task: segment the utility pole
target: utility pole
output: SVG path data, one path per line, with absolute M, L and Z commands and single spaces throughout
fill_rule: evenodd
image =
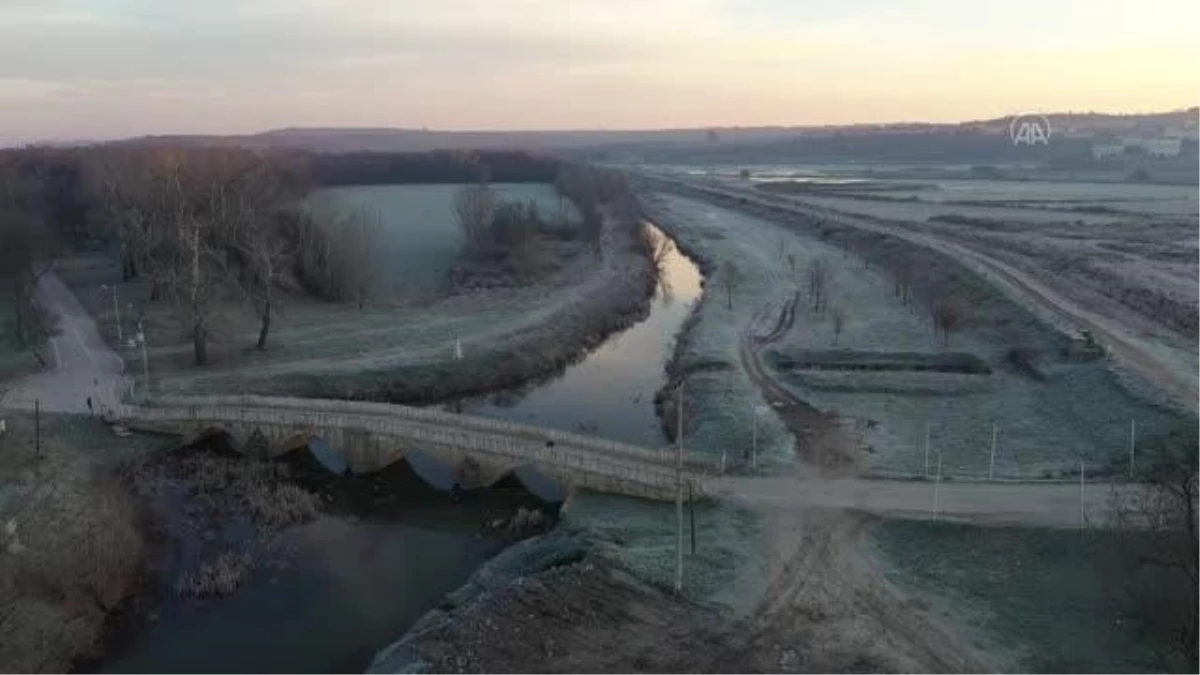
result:
M 35 450 L 37 458 L 40 460 L 42 456 L 40 446 L 40 399 L 35 399 Z
M 994 467 L 996 447 L 997 441 L 998 427 L 994 422 L 992 431 L 989 470 L 989 480 L 994 480 Z
M 1135 454 L 1136 432 L 1136 421 L 1131 418 L 1130 427 L 1129 450 L 1129 473 L 1131 480 L 1134 476 L 1135 470 Z
M 936 516 L 940 515 L 940 487 L 942 471 L 942 455 L 939 450 L 937 465 L 937 470 L 934 494 L 934 515 Z
M 1085 523 L 1085 512 L 1084 493 L 1085 479 L 1084 462 L 1081 458 L 1080 463 L 1080 530 L 1083 531 Z
M 677 389 L 677 426 L 676 430 L 677 442 L 677 488 L 676 503 L 677 525 L 675 590 L 677 594 L 682 592 L 683 558 L 683 511 L 682 502 L 683 488 L 683 420 L 684 382 L 682 378 Z
M 138 332 L 135 339 L 140 343 L 142 354 L 143 368 L 144 390 L 143 394 L 148 400 L 150 393 L 150 384 L 148 372 L 148 361 L 146 340 L 145 333 L 140 321 L 139 320 Z
M 757 423 L 758 415 L 757 410 L 754 410 L 752 417 L 752 449 L 751 462 L 752 468 L 757 468 Z
M 764 414 L 769 409 L 764 406 L 756 406 L 753 409 L 752 432 L 752 456 L 751 458 L 752 468 L 757 468 L 757 421 L 760 415 Z
M 690 523 L 691 545 L 691 554 L 695 556 L 696 550 L 696 535 L 695 518 L 694 499 L 692 482 L 689 479 L 688 484 L 688 499 Z

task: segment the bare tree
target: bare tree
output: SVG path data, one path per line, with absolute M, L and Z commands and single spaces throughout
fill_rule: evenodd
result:
M 1113 587 L 1123 605 L 1127 606 L 1145 634 L 1158 636 L 1154 666 L 1166 672 L 1196 672 L 1200 657 L 1200 627 L 1196 599 L 1200 596 L 1197 500 L 1200 495 L 1197 480 L 1197 434 L 1194 426 L 1184 431 L 1156 438 L 1141 448 L 1138 477 L 1141 482 L 1113 492 L 1110 516 L 1115 535 L 1108 560 Z
M 496 211 L 497 201 L 495 193 L 482 176 L 479 182 L 459 188 L 455 195 L 455 210 L 458 223 L 468 250 L 472 252 L 478 252 L 486 248 L 490 240 L 490 231 Z
M 833 344 L 837 345 L 846 323 L 846 313 L 842 307 L 836 305 L 831 308 L 831 325 L 833 333 Z
M 666 277 L 666 268 L 669 257 L 675 248 L 674 242 L 668 237 L 662 234 L 650 235 L 650 231 L 647 227 L 642 229 L 645 236 L 652 237 L 651 261 L 653 266 L 653 270 L 657 278 L 662 282 Z
M 831 274 L 828 262 L 822 258 L 812 261 L 808 270 L 808 282 L 809 300 L 813 310 L 819 312 L 823 311 L 827 303 L 828 287 Z
M 726 260 L 722 267 L 721 279 L 727 294 L 727 309 L 732 311 L 732 304 L 734 292 L 741 282 L 741 273 L 734 261 L 730 260 Z
M 358 210 L 345 216 L 343 223 L 339 229 L 338 248 L 339 264 L 348 276 L 347 287 L 352 298 L 357 302 L 359 309 L 363 308 L 374 284 L 376 275 L 375 252 L 382 230 L 378 216 L 366 210 Z
M 941 296 L 934 301 L 931 306 L 931 316 L 935 329 L 935 336 L 940 334 L 943 348 L 948 346 L 951 333 L 957 331 L 961 326 L 963 315 L 960 302 L 952 296 Z
M 789 251 L 786 255 L 786 259 L 791 277 L 794 279 L 796 277 L 796 273 L 797 259 L 795 253 Z
M 272 223 L 265 222 L 257 227 L 249 228 L 242 244 L 242 251 L 249 264 L 249 277 L 246 284 L 248 293 L 260 320 L 260 329 L 255 348 L 259 350 L 264 350 L 271 325 L 272 313 L 274 305 L 274 290 L 281 276 L 293 258 L 293 254 Z

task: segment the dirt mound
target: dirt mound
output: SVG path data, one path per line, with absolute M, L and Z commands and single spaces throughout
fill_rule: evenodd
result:
M 842 350 L 820 351 L 805 350 L 789 352 L 772 351 L 770 354 L 777 368 L 795 370 L 804 369 L 870 371 L 923 371 L 974 374 L 991 374 L 991 368 L 980 358 L 970 353 L 943 353 L 885 352 Z

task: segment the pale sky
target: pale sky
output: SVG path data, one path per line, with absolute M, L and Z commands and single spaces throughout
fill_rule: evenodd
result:
M 448 129 L 654 128 L 977 119 L 1030 110 L 1158 111 L 1196 105 L 1200 97 L 1200 2 L 1192 0 L 269 0 L 0 0 L 0 141 L 96 139 L 153 133 L 246 133 L 287 126 L 376 126 Z

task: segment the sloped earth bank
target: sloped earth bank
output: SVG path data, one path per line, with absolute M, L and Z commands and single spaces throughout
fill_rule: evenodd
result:
M 471 582 L 423 619 L 404 638 L 378 653 L 371 672 L 983 672 L 997 670 L 966 638 L 927 611 L 928 606 L 893 587 L 862 550 L 871 520 L 843 512 L 766 513 L 763 546 L 728 591 L 754 600 L 745 610 L 732 610 L 722 603 L 681 598 L 659 584 L 647 583 L 620 563 L 619 542 L 606 542 L 592 533 L 559 532 L 510 548 L 476 573 Z

